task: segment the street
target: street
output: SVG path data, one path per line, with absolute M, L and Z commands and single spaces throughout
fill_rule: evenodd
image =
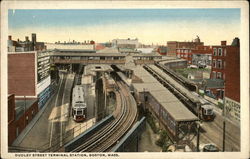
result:
M 204 143 L 215 143 L 222 151 L 223 143 L 223 117 L 217 113 L 215 118 L 214 121 L 210 122 L 203 122 L 202 124 L 202 128 L 203 128 L 205 132 L 201 133 L 201 141 Z M 236 126 L 227 120 L 226 121 L 226 128 L 225 147 L 225 151 L 240 151 L 240 128 Z

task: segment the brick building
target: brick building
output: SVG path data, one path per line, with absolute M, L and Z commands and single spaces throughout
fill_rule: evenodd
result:
M 51 92 L 51 88 L 50 84 L 51 82 L 49 70 L 50 68 L 49 56 L 48 52 L 46 52 L 28 51 L 30 52 L 9 52 L 8 55 L 8 93 L 11 94 L 15 94 L 17 99 L 18 98 L 24 98 L 24 96 L 27 98 L 39 98 L 39 108 L 41 108 L 46 102 L 50 96 Z
M 32 120 L 34 118 L 38 111 L 38 100 L 35 98 L 34 98 L 16 99 L 14 94 L 12 94 L 8 96 L 8 145 L 10 146 L 19 135 L 24 129 Z
M 180 58 L 182 58 L 188 60 L 188 63 L 191 64 L 192 60 L 191 61 L 192 55 L 192 49 L 194 49 L 198 46 L 203 45 L 205 44 L 202 42 L 200 42 L 200 39 L 197 35 L 197 37 L 194 41 L 188 42 L 169 41 L 167 43 L 168 50 L 167 51 L 167 55 L 170 56 L 176 56 Z
M 165 46 L 159 46 L 157 49 L 157 53 L 159 53 L 161 55 L 167 55 L 167 47 Z
M 223 79 L 225 82 L 225 86 L 224 84 L 225 90 L 225 110 L 227 117 L 228 117 L 237 121 L 240 121 L 240 42 L 239 38 L 235 38 L 232 43 L 231 45 L 226 45 L 226 41 L 221 41 L 221 45 L 217 46 L 212 46 L 213 51 L 212 58 L 212 68 L 210 76 L 210 78 L 215 79 Z

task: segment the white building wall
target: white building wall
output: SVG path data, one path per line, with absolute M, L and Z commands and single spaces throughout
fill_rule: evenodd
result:
M 39 93 L 40 93 L 45 89 L 51 84 L 51 77 L 49 76 L 43 80 L 39 83 L 38 83 L 36 87 L 37 91 L 36 89 L 36 94 L 39 95 Z
M 65 49 L 70 49 L 75 50 L 73 49 L 78 50 L 95 50 L 95 45 L 93 44 L 58 44 L 49 43 L 45 44 L 47 46 L 47 50 L 49 50 L 60 49 L 58 50 L 63 49 L 61 50 Z
M 135 45 L 137 49 L 139 46 L 139 44 L 138 39 L 115 39 L 113 40 L 112 41 L 112 46 L 116 46 L 115 47 L 120 44 L 126 44 Z
M 225 97 L 225 109 L 226 117 L 238 123 L 240 122 L 240 103 L 237 102 L 229 98 Z

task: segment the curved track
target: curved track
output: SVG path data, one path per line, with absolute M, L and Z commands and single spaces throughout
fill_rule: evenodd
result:
M 114 113 L 113 114 L 115 118 L 115 120 L 94 134 L 85 142 L 81 145 L 75 149 L 74 148 L 73 152 L 102 152 L 109 151 L 113 145 L 117 143 L 122 136 L 129 130 L 135 121 L 137 116 L 137 108 L 136 103 L 134 99 L 127 89 L 125 85 L 121 82 L 117 82 L 118 87 L 119 89 L 117 95 L 118 95 L 118 99 L 120 99 L 117 105 L 117 107 Z

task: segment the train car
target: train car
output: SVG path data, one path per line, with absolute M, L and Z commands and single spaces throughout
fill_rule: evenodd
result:
M 201 114 L 200 118 L 205 121 L 210 121 L 214 119 L 215 118 L 215 114 L 213 109 L 214 105 L 210 104 L 209 102 L 202 97 L 200 97 L 197 93 L 193 92 L 191 92 L 199 98 L 201 105 L 200 116 Z
M 84 90 L 82 86 L 81 85 L 77 85 L 73 88 L 72 99 L 72 114 L 73 120 L 77 121 L 75 122 L 80 122 L 85 120 L 87 116 L 87 107 L 84 97 Z
M 205 121 L 210 121 L 214 120 L 215 116 L 213 109 L 213 106 L 211 104 L 207 103 L 208 104 L 201 105 L 201 114 L 200 112 L 201 116 L 200 118 Z
M 182 101 L 184 101 L 187 103 L 186 105 L 188 108 L 190 110 L 195 114 L 200 117 L 200 119 L 204 120 L 205 121 L 213 120 L 215 116 L 212 108 L 212 105 L 207 103 L 206 104 L 202 101 L 202 97 L 198 97 L 200 96 L 194 92 L 190 91 L 182 85 L 176 81 L 176 80 L 169 76 L 162 70 L 156 66 L 154 65 L 148 65 L 143 67 L 150 72 L 156 78 L 162 83 L 169 85 L 170 88 L 173 93 L 180 99 L 186 99 Z

